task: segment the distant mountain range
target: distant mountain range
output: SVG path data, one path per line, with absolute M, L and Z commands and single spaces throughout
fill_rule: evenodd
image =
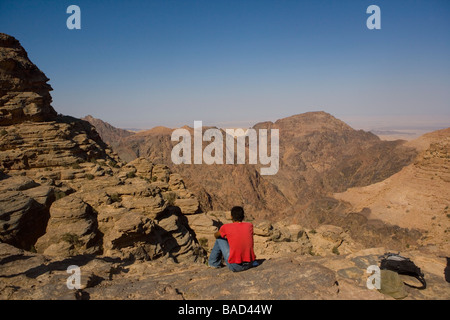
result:
M 255 217 L 264 217 L 275 220 L 281 217 L 294 215 L 293 209 L 302 211 L 312 201 L 335 192 L 345 191 L 349 187 L 365 186 L 385 179 L 412 162 L 417 153 L 415 149 L 404 145 L 404 141 L 382 141 L 374 134 L 360 130 L 355 130 L 340 120 L 325 112 L 310 112 L 281 119 L 274 122 L 262 122 L 255 125 L 253 129 L 278 129 L 280 133 L 280 170 L 275 176 L 261 176 L 258 171 L 259 165 L 246 164 L 242 165 L 174 165 L 169 154 L 176 143 L 171 141 L 171 134 L 174 129 L 161 127 L 135 133 L 116 128 L 100 120 L 89 116 L 83 119 L 94 125 L 104 141 L 109 144 L 122 160 L 129 161 L 139 157 L 146 157 L 157 163 L 164 164 L 183 176 L 188 187 L 195 192 L 205 210 L 229 209 L 232 205 L 243 205 Z M 194 130 L 186 125 L 187 130 Z

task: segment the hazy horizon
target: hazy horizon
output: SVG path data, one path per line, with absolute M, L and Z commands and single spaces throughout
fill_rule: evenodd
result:
M 398 129 L 411 127 L 438 128 L 450 122 L 450 14 L 450 2 L 445 0 L 423 1 L 391 0 L 331 1 L 220 0 L 162 1 L 76 1 L 5 1 L 0 2 L 0 31 L 16 37 L 28 52 L 30 58 L 50 79 L 54 107 L 57 112 L 80 118 L 90 114 L 120 128 L 151 128 L 157 126 L 175 127 L 193 124 L 194 120 L 202 120 L 205 124 L 226 127 L 249 126 L 261 121 L 270 121 L 310 111 L 326 111 L 357 129 Z M 67 7 L 76 3 L 81 9 L 81 30 L 70 30 L 66 27 Z M 368 30 L 366 8 L 373 3 L 381 8 L 381 30 Z
M 426 133 L 442 129 L 449 128 L 450 117 L 431 117 L 415 116 L 411 117 L 399 116 L 396 117 L 390 116 L 363 117 L 359 116 L 344 116 L 335 118 L 343 121 L 354 129 L 359 130 L 369 131 L 377 135 L 382 139 L 389 140 L 403 139 L 404 140 L 412 140 Z M 217 127 L 222 129 L 233 128 L 250 128 L 259 122 L 270 121 L 274 122 L 282 118 L 266 119 L 258 121 L 254 120 L 250 121 L 243 120 L 239 121 L 217 122 L 204 122 L 203 127 Z M 186 126 L 193 127 L 193 123 L 182 123 L 171 125 L 158 124 L 139 127 L 125 127 L 116 125 L 98 117 L 93 117 L 107 122 L 117 128 L 135 132 L 140 132 L 150 130 L 157 127 L 164 127 L 174 129 Z

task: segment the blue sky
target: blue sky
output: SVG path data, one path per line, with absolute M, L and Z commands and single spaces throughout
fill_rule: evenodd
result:
M 193 120 L 202 120 L 204 124 L 224 126 L 250 125 L 259 121 L 272 120 L 309 111 L 323 110 L 343 119 L 395 119 L 401 122 L 424 118 L 444 124 L 450 117 L 450 0 L 351 0 L 347 1 L 325 0 L 211 0 L 91 1 L 71 0 L 23 1 L 0 0 L 0 31 L 15 36 L 27 50 L 30 58 L 50 79 L 54 108 L 61 113 L 79 117 L 90 114 L 119 127 L 149 128 L 158 125 L 173 127 L 193 124 Z M 81 30 L 68 30 L 66 7 L 76 3 L 81 9 Z M 381 30 L 368 30 L 366 8 L 373 3 L 381 8 Z

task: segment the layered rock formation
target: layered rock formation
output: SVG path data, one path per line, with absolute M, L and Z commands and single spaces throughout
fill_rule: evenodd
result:
M 112 154 L 93 127 L 88 122 L 66 116 L 58 116 L 56 112 L 51 105 L 51 86 L 47 83 L 49 79 L 30 61 L 26 52 L 15 38 L 0 33 L 0 169 L 7 170 L 17 170 L 72 165 L 76 163 L 103 158 L 115 158 Z
M 0 32 L 0 126 L 9 125 L 17 123 L 21 123 L 26 120 L 33 121 L 45 121 L 55 119 L 56 113 L 50 104 L 52 100 L 49 92 L 53 89 L 47 83 L 48 79 L 43 72 L 38 69 L 29 59 L 25 50 L 16 39 Z
M 77 163 L 99 159 L 105 159 L 112 160 L 116 158 L 99 137 L 95 130 L 89 123 L 73 118 L 60 116 L 55 120 L 44 122 L 32 122 L 26 121 L 7 126 L 0 127 L 0 169 L 7 170 L 20 170 L 34 168 L 45 168 L 65 166 L 71 166 Z
M 89 122 L 67 116 L 57 115 L 51 104 L 50 87 L 47 83 L 48 79 L 28 58 L 27 54 L 16 39 L 5 34 L 0 34 L 0 194 L 0 241 L 25 249 L 51 256 L 68 257 L 78 255 L 102 254 L 123 259 L 154 259 L 165 256 L 175 261 L 185 260 L 196 260 L 203 255 L 182 214 L 195 213 L 200 205 L 193 194 L 187 190 L 181 176 L 172 174 L 167 166 L 155 165 L 146 159 L 138 159 L 126 165 L 109 149 Z
M 139 159 L 120 168 L 112 167 L 102 162 L 77 164 L 76 168 L 64 168 L 52 167 L 51 172 L 44 169 L 30 169 L 26 171 L 27 176 L 8 176 L 0 181 L 1 199 L 2 203 L 1 216 L 2 230 L 0 234 L 0 240 L 25 249 L 32 249 L 50 256 L 71 256 L 81 254 L 102 254 L 113 257 L 140 259 L 153 259 L 164 256 L 169 257 L 176 261 L 181 259 L 196 260 L 204 256 L 183 215 L 197 212 L 199 204 L 195 197 L 184 186 L 183 180 L 176 174 L 171 174 L 168 168 L 152 164 L 144 159 Z M 136 174 L 145 167 L 154 169 L 145 172 L 150 178 Z M 174 206 L 179 202 L 183 204 L 184 200 L 188 205 Z
M 43 235 L 49 218 L 49 208 L 55 197 L 53 188 L 45 185 L 40 185 L 33 180 L 24 176 L 17 176 L 8 178 L 0 177 L 0 208 L 0 241 L 6 242 L 21 248 L 30 249 L 39 237 Z

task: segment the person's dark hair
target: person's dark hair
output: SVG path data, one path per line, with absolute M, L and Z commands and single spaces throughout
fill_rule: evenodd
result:
M 235 221 L 242 222 L 244 218 L 244 210 L 243 208 L 239 206 L 236 206 L 231 209 L 231 216 L 234 222 Z

